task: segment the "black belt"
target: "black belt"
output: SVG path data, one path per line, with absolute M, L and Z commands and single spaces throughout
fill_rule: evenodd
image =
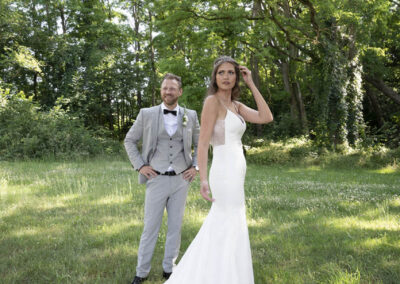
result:
M 154 171 L 159 175 L 171 176 L 175 176 L 178 174 L 174 171 L 168 171 L 164 173 L 161 173 L 157 171 Z

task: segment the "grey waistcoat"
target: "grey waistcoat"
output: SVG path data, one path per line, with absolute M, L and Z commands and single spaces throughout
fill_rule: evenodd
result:
M 184 155 L 183 142 L 183 136 L 182 125 L 178 120 L 178 124 L 176 132 L 170 137 L 165 128 L 163 116 L 161 114 L 159 122 L 159 130 L 157 138 L 156 151 L 150 162 L 150 166 L 151 166 L 157 171 L 163 173 L 167 171 L 170 165 L 172 166 L 176 173 L 180 173 L 187 169 L 191 165 L 187 165 L 185 159 Z

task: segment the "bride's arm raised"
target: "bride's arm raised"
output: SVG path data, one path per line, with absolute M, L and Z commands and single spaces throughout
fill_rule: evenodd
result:
M 246 84 L 250 89 L 252 93 L 255 100 L 257 106 L 257 110 L 251 109 L 253 108 L 248 107 L 242 103 L 238 103 L 238 109 L 239 113 L 246 121 L 254 123 L 263 124 L 267 124 L 273 120 L 273 116 L 268 106 L 268 105 L 255 85 L 252 79 L 251 72 L 247 67 L 243 66 L 239 66 L 240 71 Z
M 202 111 L 201 116 L 200 132 L 198 146 L 198 161 L 200 180 L 200 192 L 203 198 L 209 201 L 214 201 L 209 195 L 210 194 L 208 182 L 208 173 L 207 169 L 209 144 L 218 115 L 219 107 L 219 101 L 213 94 L 212 96 L 208 96 L 205 100 Z

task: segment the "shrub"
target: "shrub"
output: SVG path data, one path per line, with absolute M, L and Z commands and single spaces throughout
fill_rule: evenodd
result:
M 390 166 L 397 169 L 400 159 L 400 148 L 394 149 L 389 149 L 385 147 L 373 147 L 355 148 L 347 147 L 345 151 L 341 152 L 335 151 L 329 151 L 325 148 L 316 148 L 312 141 L 303 137 L 281 140 L 280 142 L 265 142 L 261 144 L 260 140 L 256 143 L 252 143 L 248 141 L 251 146 L 245 146 L 246 150 L 246 155 L 248 163 L 253 163 L 265 165 L 272 165 L 272 164 L 297 166 L 302 165 L 306 166 L 317 165 L 324 167 L 347 168 L 359 167 L 368 168 L 376 168 Z
M 96 132 L 86 129 L 80 119 L 71 116 L 57 106 L 47 112 L 40 111 L 40 109 L 32 100 L 32 98 L 26 98 L 23 92 L 17 93 L 12 93 L 8 90 L 0 89 L 0 159 L 5 160 L 15 159 L 46 158 L 83 158 L 101 154 L 111 154 L 119 153 L 122 148 L 119 142 L 96 135 Z

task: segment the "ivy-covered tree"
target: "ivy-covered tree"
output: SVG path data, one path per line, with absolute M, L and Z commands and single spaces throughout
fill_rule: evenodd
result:
M 334 149 L 358 145 L 371 135 L 392 146 L 398 146 L 400 141 L 394 137 L 400 133 L 399 90 L 400 68 L 399 1 L 330 0 L 326 1 L 294 0 L 199 1 L 93 0 L 78 1 L 4 0 L 0 3 L 0 71 L 1 84 L 27 93 L 45 110 L 57 105 L 78 116 L 91 128 L 108 128 L 121 140 L 135 118 L 140 108 L 158 104 L 160 79 L 167 71 L 182 76 L 184 93 L 181 103 L 200 112 L 206 91 L 213 61 L 217 56 L 224 54 L 234 57 L 240 64 L 247 65 L 252 71 L 254 81 L 271 106 L 275 119 L 274 125 L 249 127 L 248 135 L 276 138 L 309 134 L 319 145 Z M 241 99 L 245 104 L 255 106 L 250 93 L 244 86 Z

